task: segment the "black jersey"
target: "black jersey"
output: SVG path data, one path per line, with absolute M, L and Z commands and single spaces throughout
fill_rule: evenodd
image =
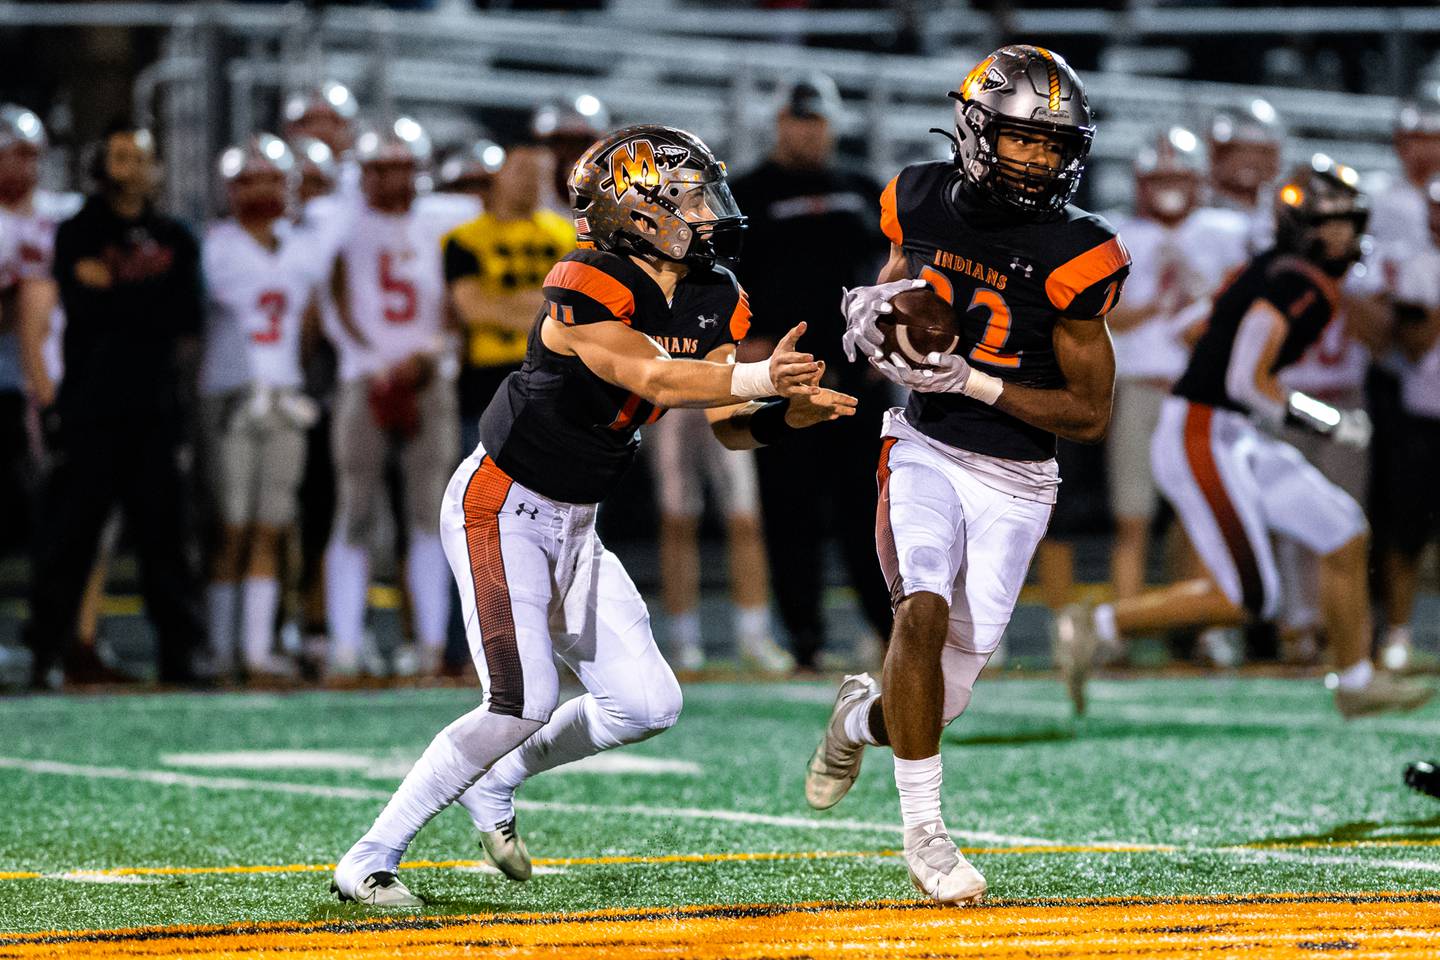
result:
M 946 161 L 908 166 L 886 187 L 881 197 L 881 226 L 887 237 L 907 254 L 908 275 L 929 280 L 939 294 L 954 305 L 960 318 L 961 342 L 956 352 L 978 368 L 1007 382 L 1052 389 L 1065 384 L 1053 349 L 1053 331 L 1061 316 L 1101 321 L 1118 300 L 1131 261 L 1123 243 L 1107 222 L 1072 205 L 1057 219 L 1040 222 L 1022 220 L 972 200 L 957 186 L 955 167 Z M 906 419 L 923 433 L 947 445 L 1001 458 L 1032 461 L 1054 457 L 1055 436 L 980 401 L 958 394 L 912 392 Z
M 1298 257 L 1272 250 L 1257 255 L 1224 287 L 1215 300 L 1205 332 L 1194 347 L 1187 368 L 1173 389 L 1174 394 L 1194 402 L 1245 412 L 1246 408 L 1227 393 L 1226 378 L 1242 320 L 1256 300 L 1266 300 L 1287 319 L 1287 333 L 1270 372 L 1274 373 L 1295 363 L 1318 339 L 1335 314 L 1338 284 L 1314 265 Z
M 544 347 L 540 333 L 543 317 L 568 325 L 619 321 L 649 336 L 675 357 L 702 358 L 718 347 L 743 339 L 751 318 L 747 298 L 732 273 L 722 268 L 689 272 L 678 284 L 670 304 L 648 274 L 626 257 L 582 248 L 561 259 L 546 276 L 543 289 L 546 300 L 530 333 L 524 365 L 505 380 L 480 419 L 480 438 L 486 451 L 511 478 L 540 494 L 567 503 L 598 503 L 610 493 L 637 454 L 639 427 L 656 421 L 665 411 L 598 377 L 578 357 L 561 355 Z

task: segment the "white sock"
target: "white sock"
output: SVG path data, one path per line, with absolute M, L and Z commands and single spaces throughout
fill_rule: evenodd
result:
M 234 582 L 213 581 L 208 585 L 206 596 L 210 649 L 216 660 L 216 666 L 223 670 L 233 666 L 236 642 L 236 610 L 239 597 L 239 584 Z
M 368 550 L 363 546 L 352 545 L 338 536 L 333 538 L 327 549 L 325 560 L 326 592 L 326 611 L 331 643 L 331 655 L 342 654 L 350 660 L 358 660 L 364 637 L 365 619 L 368 605 L 369 563 Z
M 263 664 L 270 658 L 273 645 L 275 620 L 279 599 L 279 580 L 273 577 L 253 577 L 245 579 L 243 587 L 243 651 L 246 664 L 254 665 Z
M 1341 690 L 1352 691 L 1364 688 L 1370 683 L 1374 676 L 1374 666 L 1368 658 L 1359 661 L 1349 667 L 1343 669 L 1338 672 L 1338 685 Z
M 452 596 L 455 590 L 452 574 L 439 534 L 412 529 L 406 567 L 407 584 L 414 607 L 415 632 L 420 645 L 431 648 L 443 647 L 446 639 Z
M 460 797 L 498 757 L 510 752 L 539 727 L 537 722 L 489 713 L 487 707 L 481 707 L 457 720 L 437 735 L 410 771 L 357 847 L 384 851 L 383 868 L 393 871 L 415 834 L 437 814 Z
M 1386 630 L 1384 646 L 1398 645 L 1411 648 L 1413 639 L 1412 627 L 1408 624 L 1390 625 Z
M 869 716 L 874 703 L 880 698 L 880 694 L 874 694 L 862 700 L 852 708 L 845 718 L 844 727 L 845 736 L 855 743 L 870 745 L 879 745 L 870 728 Z
M 1099 641 L 1108 646 L 1115 646 L 1119 641 L 1118 629 L 1114 605 L 1106 602 L 1095 607 L 1093 613 L 1093 626 Z
M 702 646 L 700 618 L 697 610 L 692 610 L 677 614 L 671 614 L 668 618 L 668 637 L 670 645 L 673 649 L 679 649 Z
M 902 821 L 906 827 L 912 827 L 941 819 L 941 787 L 943 776 L 941 755 L 937 755 L 919 760 L 894 759 L 894 775 L 900 798 Z
M 748 641 L 762 641 L 769 638 L 771 630 L 769 606 L 757 606 L 755 607 L 736 607 L 734 617 L 735 632 L 742 643 Z
M 592 695 L 587 693 L 566 702 L 555 711 L 550 721 L 516 749 L 500 758 L 473 787 L 459 798 L 478 830 L 493 830 L 514 816 L 513 796 L 524 781 L 539 773 L 627 743 L 632 743 L 658 733 L 661 727 L 650 728 L 623 722 L 603 709 Z

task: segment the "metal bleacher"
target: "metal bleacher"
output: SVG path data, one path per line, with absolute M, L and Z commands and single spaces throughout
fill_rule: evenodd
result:
M 988 15 L 950 4 L 925 21 L 929 51 L 921 55 L 882 54 L 799 45 L 798 35 L 865 36 L 894 28 L 894 15 L 883 11 L 807 13 L 681 6 L 661 0 L 617 0 L 609 10 L 582 14 L 481 13 L 453 1 L 428 12 L 220 3 L 13 3 L 0 6 L 0 25 L 131 26 L 164 31 L 163 58 L 144 71 L 134 91 L 138 113 L 158 117 L 170 160 L 169 202 L 179 211 L 202 215 L 210 194 L 209 160 L 221 145 L 275 120 L 285 90 L 329 76 L 352 85 L 375 110 L 412 112 L 430 124 L 464 126 L 479 108 L 528 108 L 582 89 L 602 98 L 617 122 L 655 120 L 684 125 L 717 144 L 737 170 L 762 157 L 778 84 L 813 71 L 828 73 L 841 87 L 846 109 L 842 132 L 878 177 L 915 158 L 941 155 L 945 142 L 926 131 L 951 123 L 946 94 L 1004 26 Z M 1394 163 L 1388 140 L 1397 106 L 1393 97 L 1199 82 L 1133 72 L 1087 72 L 1087 86 L 1103 127 L 1093 153 L 1101 202 L 1123 195 L 1127 162 L 1150 131 L 1169 123 L 1202 124 L 1214 109 L 1260 96 L 1275 104 L 1293 134 L 1288 149 L 1295 158 L 1324 150 L 1366 171 L 1388 171 Z M 1147 8 L 1121 12 L 1069 10 L 1043 24 L 1048 35 L 1124 29 L 1128 36 L 1184 35 L 1290 27 L 1321 32 L 1389 23 L 1412 32 L 1440 29 L 1440 9 L 1292 11 L 1276 21 L 1275 11 Z M 1022 33 L 1043 21 L 1046 11 L 1013 11 L 1009 23 Z

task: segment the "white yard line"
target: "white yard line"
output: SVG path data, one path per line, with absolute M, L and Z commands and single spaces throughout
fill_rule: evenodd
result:
M 352 800 L 388 800 L 392 791 L 366 788 L 297 783 L 259 779 L 194 775 L 161 770 L 142 770 L 74 764 L 53 761 L 0 757 L 0 769 L 91 779 L 123 780 L 210 790 L 268 792 Z M 900 824 L 840 819 L 818 819 L 719 809 L 660 807 L 640 804 L 620 805 L 601 805 L 546 801 L 516 800 L 516 808 L 522 810 L 613 816 L 642 816 L 662 819 L 705 820 L 825 831 L 876 832 L 894 835 L 903 832 Z M 996 844 L 1020 846 L 1054 846 L 1060 843 L 1051 839 L 977 831 L 951 831 L 956 838 Z
M 1412 859 L 1384 859 L 1345 855 L 1328 854 L 1321 851 L 1303 851 L 1241 847 L 1218 847 L 1211 850 L 1202 850 L 1197 852 L 1211 852 L 1233 856 L 1238 859 L 1255 862 L 1260 861 L 1275 861 L 1305 863 L 1320 865 L 1363 866 L 1367 868 L 1440 873 L 1440 861 Z
M 201 789 L 242 792 L 270 792 L 338 799 L 375 801 L 389 799 L 390 793 L 384 790 L 225 777 L 198 776 L 167 771 L 104 767 L 0 756 L 0 769 L 96 780 L 122 780 Z M 1440 861 L 1414 859 L 1386 859 L 1303 850 L 1266 849 L 1236 846 L 1205 847 L 1201 846 L 1174 847 L 1151 844 L 1128 844 L 1117 842 L 1069 841 L 977 831 L 950 831 L 957 839 L 1007 846 L 1067 846 L 1104 847 L 1187 856 L 1221 855 L 1249 862 L 1277 861 L 1361 867 L 1409 872 L 1440 873 Z M 813 830 L 898 834 L 902 830 L 898 824 L 839 819 L 824 820 L 738 811 L 682 807 L 656 807 L 638 804 L 608 806 L 547 801 L 517 801 L 516 808 L 533 811 L 610 816 L 640 816 L 664 819 L 703 820 Z M 54 877 L 77 882 L 134 882 L 109 879 L 108 875 L 79 870 Z

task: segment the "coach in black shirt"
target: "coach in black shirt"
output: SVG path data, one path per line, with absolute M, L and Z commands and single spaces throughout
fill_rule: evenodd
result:
M 34 577 L 27 639 L 34 654 L 32 684 L 48 687 L 56 660 L 66 663 L 72 650 L 78 610 L 104 523 L 114 504 L 120 502 L 140 562 L 142 589 L 159 644 L 159 678 L 165 683 L 191 680 L 191 651 L 202 636 L 196 609 L 196 581 L 185 548 L 186 489 L 180 465 L 183 436 L 181 354 L 201 332 L 202 296 L 198 246 L 180 222 L 157 213 L 150 202 L 157 170 L 151 133 L 119 122 L 108 131 L 94 161 L 98 188 L 75 217 L 59 226 L 53 267 L 67 321 L 63 341 L 64 375 L 55 406 L 45 414 L 52 430 L 54 460 L 45 490 L 44 531 Z
M 810 326 L 801 346 L 826 363 L 825 385 L 860 398 L 857 415 L 757 451 L 757 467 L 774 591 L 800 669 L 813 668 L 826 636 L 820 603 L 825 565 L 822 544 L 827 533 L 834 533 L 868 622 L 882 640 L 890 636 L 890 600 L 876 557 L 874 530 L 880 423 L 891 396 L 888 384 L 866 364 L 847 364 L 840 344 L 845 322 L 839 308 L 841 288 L 873 283 L 888 248 L 878 226 L 880 186 L 868 177 L 835 167 L 832 122 L 839 108 L 838 92 L 828 77 L 816 76 L 787 90 L 777 117 L 775 149 L 767 162 L 732 183 L 733 194 L 749 221 L 739 273 L 753 309 L 753 326 L 742 348 L 742 360 L 764 357 L 787 328 L 802 319 Z

